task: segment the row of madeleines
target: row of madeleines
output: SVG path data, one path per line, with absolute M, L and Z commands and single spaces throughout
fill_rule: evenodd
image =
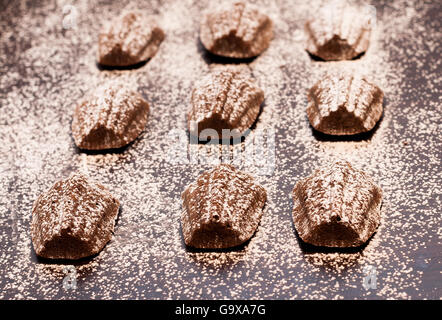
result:
M 318 169 L 310 176 L 297 182 L 293 190 L 293 216 L 295 228 L 303 241 L 317 246 L 338 247 L 357 247 L 368 241 L 379 225 L 382 191 L 366 174 L 345 161 L 335 161 Z M 78 259 L 98 254 L 112 237 L 120 203 L 105 187 L 80 173 L 74 173 L 69 178 L 59 181 L 35 201 L 32 211 L 31 236 L 36 255 L 50 259 Z M 254 235 L 259 224 L 267 198 L 266 190 L 254 181 L 253 177 L 228 164 L 221 164 L 202 174 L 182 192 L 183 207 L 181 218 L 182 233 L 186 245 L 197 248 L 210 249 L 237 247 L 246 242 Z M 206 129 L 216 130 L 222 137 L 223 129 L 228 129 L 235 134 L 242 135 L 256 122 L 265 94 L 254 82 L 247 67 L 229 65 L 215 68 L 210 75 L 200 80 L 192 92 L 191 107 L 187 115 L 189 133 L 198 137 Z M 75 108 L 71 133 L 77 146 L 85 150 L 106 150 L 120 148 L 135 140 L 144 129 L 148 119 L 149 105 L 140 94 L 115 81 L 110 81 L 96 89 Z M 308 94 L 307 116 L 313 129 L 329 135 L 354 135 L 372 130 L 382 115 L 383 93 L 375 84 L 352 74 L 341 73 L 326 76 L 312 87 Z M 214 55 L 238 59 L 256 57 L 269 47 L 273 36 L 273 24 L 270 18 L 251 5 L 238 2 L 223 6 L 205 15 L 201 22 L 200 39 L 205 48 Z M 324 60 L 342 60 L 356 57 L 367 51 L 371 30 L 367 11 L 356 5 L 345 2 L 334 2 L 333 7 L 325 6 L 305 25 L 308 37 L 307 52 Z M 152 18 L 137 11 L 123 13 L 99 34 L 98 64 L 112 67 L 125 67 L 139 64 L 154 56 L 166 35 Z

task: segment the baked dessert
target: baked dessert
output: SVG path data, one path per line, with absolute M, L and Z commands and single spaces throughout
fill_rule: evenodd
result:
M 273 26 L 272 22 L 268 16 L 262 13 L 255 7 L 244 2 L 236 2 L 230 5 L 224 5 L 205 15 L 201 22 L 200 31 L 200 38 L 202 43 L 207 50 L 216 55 L 232 58 L 250 58 L 258 55 L 268 48 L 273 35 Z
M 201 80 L 193 90 L 191 100 L 191 107 L 187 116 L 189 132 L 194 136 L 198 136 L 203 141 L 206 137 L 201 132 L 207 129 L 215 130 L 218 136 L 223 139 L 241 136 L 250 128 L 257 118 L 260 111 L 260 107 L 264 100 L 264 92 L 254 83 L 246 69 L 240 66 L 222 66 L 214 69 L 212 73 Z
M 294 205 L 293 214 L 294 224 L 301 239 L 305 242 L 316 246 L 335 247 L 358 247 L 365 243 L 375 232 L 380 222 L 382 197 L 382 191 L 365 172 L 355 169 L 348 161 L 339 160 L 328 164 L 318 169 L 310 176 L 299 181 L 293 189 L 293 197 Z
M 379 87 L 362 77 L 356 76 L 349 74 L 339 74 L 335 75 L 327 75 L 313 86 L 308 93 L 308 99 L 307 116 L 313 128 L 323 133 L 331 135 L 354 135 L 372 130 L 381 117 L 383 112 L 383 92 Z
M 76 173 L 68 178 L 57 182 L 46 192 L 42 193 L 34 203 L 32 211 L 31 236 L 34 249 L 37 255 L 49 259 L 78 259 L 94 255 L 100 252 L 112 236 L 119 209 L 119 202 L 105 187 L 98 183 L 90 180 L 82 174 Z
M 181 216 L 181 223 L 185 245 L 197 248 L 208 249 L 231 248 L 242 244 L 253 236 L 259 224 L 262 214 L 262 209 L 266 200 L 266 190 L 255 183 L 253 177 L 240 171 L 228 164 L 222 164 L 202 174 L 186 188 L 182 195 L 183 203 L 183 210 Z
M 325 5 L 308 20 L 305 25 L 307 36 L 307 51 L 313 55 L 325 60 L 348 60 L 357 57 L 366 51 L 369 45 L 371 33 L 376 17 L 376 12 L 373 7 L 365 4 L 359 4 L 348 1 L 331 1 Z
M 93 150 L 101 150 L 119 148 L 125 146 L 137 138 L 144 129 L 148 118 L 149 106 L 139 93 L 131 90 L 121 83 L 111 81 L 100 86 L 79 103 L 75 109 L 72 124 L 72 133 L 75 143 L 80 149 Z
M 140 11 L 130 11 L 122 14 L 107 25 L 100 31 L 98 43 L 98 61 L 100 65 L 115 67 L 125 67 L 137 64 L 147 60 L 155 55 L 161 43 L 164 39 L 165 35 L 163 31 L 157 24 L 154 18 L 146 15 Z

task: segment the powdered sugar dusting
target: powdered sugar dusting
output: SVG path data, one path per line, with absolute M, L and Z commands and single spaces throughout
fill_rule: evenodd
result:
M 275 128 L 276 166 L 272 175 L 263 175 L 255 165 L 245 162 L 237 167 L 250 173 L 266 189 L 268 198 L 257 232 L 243 250 L 230 252 L 192 252 L 185 249 L 180 228 L 181 192 L 202 172 L 210 168 L 211 155 L 217 161 L 217 145 L 191 145 L 185 150 L 201 152 L 199 164 L 193 162 L 172 164 L 164 159 L 171 143 L 168 133 L 172 129 L 186 130 L 186 115 L 195 81 L 210 73 L 211 62 L 198 40 L 200 20 L 210 1 L 172 0 L 125 4 L 117 2 L 97 6 L 90 1 L 79 1 L 74 4 L 78 11 L 76 28 L 64 29 L 62 8 L 68 1 L 44 4 L 16 1 L 10 2 L 0 14 L 0 61 L 2 73 L 0 77 L 0 163 L 2 174 L 0 193 L 2 226 L 0 233 L 1 263 L 0 298 L 152 298 L 292 298 L 440 298 L 440 200 L 441 120 L 438 42 L 441 36 L 439 3 L 399 1 L 377 4 L 377 25 L 367 51 L 359 60 L 338 62 L 313 61 L 305 51 L 304 23 L 317 9 L 321 1 L 255 1 L 274 22 L 274 37 L 268 49 L 248 64 L 258 85 L 265 93 L 265 102 L 255 127 L 242 144 L 231 148 L 232 152 L 257 136 L 259 129 Z M 364 249 L 356 252 L 327 252 L 301 247 L 293 228 L 291 191 L 298 180 L 310 174 L 324 162 L 336 158 L 343 158 L 368 173 L 383 190 L 384 199 L 380 227 Z M 105 185 L 121 203 L 121 210 L 113 238 L 97 257 L 74 264 L 78 274 L 76 291 L 63 289 L 64 265 L 40 263 L 33 252 L 29 232 L 32 202 L 56 181 L 78 170 L 85 171 L 93 179 Z M 325 74 L 343 68 L 366 76 L 385 92 L 384 115 L 373 134 L 359 141 L 328 140 L 313 134 L 306 116 L 307 90 Z M 98 84 L 115 78 L 135 87 L 151 107 L 148 124 L 137 140 L 122 152 L 102 154 L 81 154 L 73 143 L 70 127 L 75 103 Z M 99 70 L 96 65 L 97 40 L 101 27 L 125 9 L 138 7 L 148 14 L 157 16 L 166 36 L 157 53 L 146 65 L 134 70 Z M 362 286 L 365 265 L 377 268 L 377 290 L 365 290 Z

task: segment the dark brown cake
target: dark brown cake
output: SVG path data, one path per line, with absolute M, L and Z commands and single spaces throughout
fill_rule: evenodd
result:
M 74 140 L 77 146 L 82 149 L 93 150 L 102 150 L 122 147 L 133 141 L 144 129 L 147 121 L 149 110 L 149 105 L 138 93 L 130 90 L 122 84 L 111 82 L 99 87 L 76 107 L 72 124 L 72 132 Z
M 249 240 L 256 231 L 262 215 L 262 209 L 266 200 L 266 190 L 255 183 L 251 176 L 236 169 L 232 165 L 222 164 L 202 174 L 186 188 L 182 195 L 183 203 L 183 209 L 181 217 L 182 230 L 185 243 L 190 247 L 209 249 L 226 248 L 237 246 Z
M 223 129 L 228 129 L 232 131 L 232 136 L 239 136 L 245 132 L 255 121 L 260 111 L 260 106 L 264 100 L 264 92 L 258 87 L 255 84 L 243 67 L 235 66 L 228 66 L 215 68 L 212 73 L 204 78 L 193 91 L 191 101 L 192 105 L 188 115 L 188 127 L 191 134 L 200 137 L 201 130 L 210 129 L 215 130 L 220 138 L 229 138 L 223 135 Z
M 381 117 L 383 110 L 383 92 L 380 88 L 361 77 L 345 74 L 338 75 L 327 75 L 310 89 L 308 96 L 309 103 L 307 109 L 308 118 L 313 128 L 326 134 L 335 135 L 351 135 L 369 131 L 374 127 Z
M 332 1 L 323 7 L 308 20 L 305 25 L 308 38 L 307 49 L 310 53 L 325 60 L 349 60 L 359 55 L 367 50 L 369 44 L 373 21 L 376 17 L 367 5 L 359 5 L 345 1 Z
M 46 258 L 55 259 L 78 259 L 99 253 L 112 236 L 115 222 L 118 214 L 119 201 L 111 195 L 107 189 L 98 183 L 88 180 L 84 175 L 76 173 L 69 178 L 58 182 L 46 192 L 40 195 L 34 204 L 32 211 L 31 236 L 36 255 Z
M 217 55 L 233 58 L 246 58 L 255 57 L 267 49 L 273 36 L 273 27 L 272 22 L 267 15 L 263 14 L 251 5 L 247 5 L 243 2 L 237 2 L 233 4 L 221 7 L 218 9 L 205 15 L 201 23 L 200 32 L 200 38 L 202 43 L 207 50 Z
M 329 164 L 317 170 L 311 176 L 299 181 L 295 186 L 293 192 L 294 207 L 293 212 L 294 223 L 301 240 L 316 246 L 337 247 L 354 247 L 362 245 L 370 238 L 377 228 L 380 222 L 380 211 L 382 199 L 382 191 L 366 173 L 353 168 L 347 161 L 338 161 Z
M 98 51 L 98 62 L 103 65 L 110 66 L 130 66 L 145 61 L 154 56 L 165 36 L 163 30 L 159 28 L 153 18 L 145 15 L 141 12 L 137 11 L 131 11 L 122 14 L 111 22 L 108 26 L 102 29 L 99 36 Z

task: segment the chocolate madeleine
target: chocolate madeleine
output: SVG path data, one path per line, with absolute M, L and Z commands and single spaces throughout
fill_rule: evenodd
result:
M 273 36 L 273 24 L 269 17 L 261 12 L 253 6 L 242 2 L 237 2 L 231 5 L 224 6 L 205 15 L 201 23 L 200 32 L 200 39 L 205 48 L 212 53 L 221 56 L 232 58 L 249 58 L 257 56 L 267 49 Z
M 351 135 L 371 131 L 382 116 L 383 108 L 383 91 L 377 86 L 364 78 L 347 74 L 341 74 L 339 75 L 327 75 L 310 89 L 308 96 L 307 116 L 313 128 L 323 133 L 333 135 Z
M 77 172 L 67 179 L 59 181 L 52 186 L 48 191 L 41 194 L 35 202 L 32 210 L 31 237 L 35 252 L 39 256 L 51 259 L 79 259 L 99 253 L 111 238 L 113 233 L 115 221 L 118 215 L 119 201 L 101 184 L 92 181 Z
M 243 67 L 233 66 L 214 68 L 211 74 L 202 79 L 193 91 L 191 101 L 192 105 L 187 116 L 189 132 L 195 136 L 200 136 L 201 131 L 208 129 L 215 130 L 220 138 L 225 138 L 226 133 L 223 134 L 223 129 L 228 129 L 227 132 L 234 137 L 244 134 L 246 130 L 250 128 L 257 118 L 260 111 L 260 107 L 264 100 L 264 92 L 257 86 Z
M 202 174 L 186 188 L 182 195 L 183 203 L 183 209 L 181 217 L 182 232 L 186 245 L 197 248 L 212 249 L 235 247 L 242 244 L 251 238 L 256 231 L 262 215 L 262 209 L 266 200 L 266 190 L 255 183 L 251 176 L 236 169 L 232 165 L 222 164 Z
M 366 51 L 369 45 L 371 32 L 376 18 L 376 12 L 374 7 L 366 5 L 360 5 L 346 1 L 332 1 L 323 7 L 306 22 L 305 27 L 308 36 L 307 47 L 307 51 L 316 56 L 325 60 L 349 60 L 358 56 Z
M 296 230 L 303 241 L 317 246 L 334 247 L 354 247 L 361 246 L 370 238 L 377 228 L 380 222 L 380 211 L 382 199 L 382 191 L 367 174 L 354 168 L 346 161 L 335 161 L 317 170 L 310 176 L 299 181 L 293 189 L 293 198 L 294 202 L 293 217 Z
M 80 149 L 93 150 L 99 150 L 119 148 L 124 146 L 135 140 L 144 129 L 147 121 L 149 110 L 149 105 L 137 92 L 130 90 L 121 84 L 110 82 L 99 87 L 85 99 L 78 104 L 75 110 L 72 125 L 72 132 L 75 143 Z
M 123 67 L 130 66 L 145 61 L 154 56 L 165 36 L 163 30 L 158 26 L 153 18 L 146 15 L 139 11 L 130 11 L 122 14 L 101 30 L 98 42 L 98 61 L 101 65 Z

